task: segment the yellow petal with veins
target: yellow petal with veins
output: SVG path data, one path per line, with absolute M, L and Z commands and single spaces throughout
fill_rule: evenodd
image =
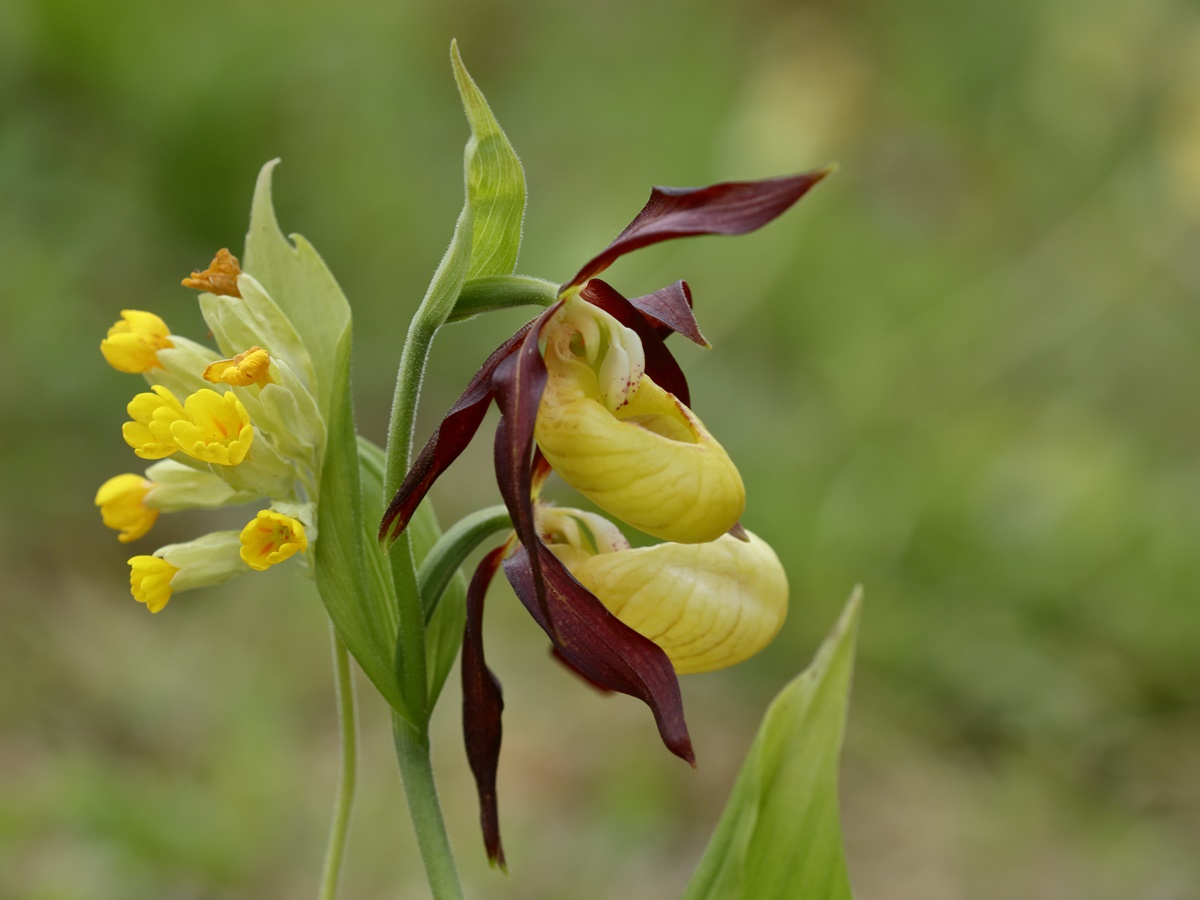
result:
M 729 667 L 757 653 L 774 638 L 787 616 L 788 586 L 783 567 L 769 545 L 747 531 L 748 542 L 726 535 L 712 542 L 700 544 L 667 543 L 649 547 L 563 559 L 573 575 L 621 620 L 662 648 L 680 675 Z
M 201 389 L 188 397 L 184 404 L 185 417 L 171 423 L 171 433 L 178 447 L 190 456 L 204 462 L 226 466 L 238 465 L 245 458 L 253 441 L 253 427 L 244 407 L 232 391 L 221 394 L 208 389 Z
M 229 359 L 218 360 L 208 365 L 201 376 L 210 383 L 221 383 L 233 386 L 248 386 L 255 383 L 261 387 L 272 382 L 270 371 L 271 358 L 267 351 L 260 347 L 253 346 Z
M 553 468 L 569 484 L 607 512 L 642 531 L 665 540 L 688 543 L 712 541 L 736 525 L 745 507 L 745 491 L 740 475 L 728 455 L 689 408 L 644 375 L 627 402 L 613 413 L 603 401 L 594 369 L 550 341 L 545 354 L 549 377 L 538 411 L 534 437 Z

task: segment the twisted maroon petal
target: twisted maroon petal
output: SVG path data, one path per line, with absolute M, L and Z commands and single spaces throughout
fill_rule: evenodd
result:
M 466 594 L 466 616 L 461 665 L 463 700 L 463 724 L 466 753 L 476 784 L 479 799 L 481 824 L 485 846 L 489 861 L 505 869 L 505 860 L 500 837 L 496 783 L 497 770 L 502 737 L 502 713 L 504 705 L 500 683 L 486 665 L 482 637 L 482 620 L 485 597 L 491 582 L 500 565 L 506 546 L 500 546 L 484 556 L 475 571 Z
M 498 486 L 513 523 L 514 529 L 521 543 L 531 547 L 539 543 L 532 504 L 534 430 L 538 407 L 549 375 L 539 347 L 540 330 L 561 305 L 561 300 L 547 309 L 532 323 L 518 351 L 509 355 L 496 367 L 492 382 L 501 416 L 495 435 L 494 459 Z M 544 612 L 546 603 L 540 568 L 535 560 L 532 566 L 537 607 Z
M 753 181 L 722 183 L 702 188 L 688 189 L 654 187 L 647 203 L 638 215 L 605 250 L 585 264 L 563 290 L 580 285 L 601 272 L 622 255 L 654 243 L 687 236 L 711 234 L 735 235 L 750 232 L 768 223 L 787 209 L 829 173 L 829 168 L 797 175 Z
M 690 288 L 685 281 L 681 280 L 652 293 L 635 298 L 630 298 L 629 302 L 641 312 L 664 340 L 672 333 L 677 332 L 707 350 L 711 345 L 701 332 L 693 312 L 693 302 Z
M 524 546 L 503 562 L 505 574 L 528 611 L 550 637 L 562 659 L 586 678 L 600 686 L 638 698 L 649 706 L 655 718 L 661 738 L 668 749 L 694 766 L 695 759 L 683 712 L 679 683 L 672 665 L 661 648 L 623 623 L 608 611 L 601 602 L 574 579 L 554 554 L 538 540 L 535 544 L 545 585 L 545 609 L 538 603 L 531 555 Z
M 523 326 L 488 358 L 471 380 L 462 394 L 446 415 L 417 457 L 383 516 L 379 531 L 379 540 L 393 539 L 403 530 L 432 485 L 463 451 L 478 429 L 494 396 L 492 381 L 496 368 L 524 341 L 535 320 Z
M 646 372 L 656 384 L 673 394 L 686 405 L 690 405 L 690 394 L 685 375 L 656 329 L 632 303 L 601 279 L 591 279 L 580 291 L 581 298 L 610 314 L 625 326 L 635 331 L 641 340 L 645 356 Z

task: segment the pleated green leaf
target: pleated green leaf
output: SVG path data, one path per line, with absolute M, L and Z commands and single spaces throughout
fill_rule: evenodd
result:
M 857 589 L 809 668 L 791 682 L 772 702 L 740 772 L 727 806 L 683 900 L 850 900 L 852 895 L 845 862 L 838 808 L 838 760 L 843 734 L 862 594 Z

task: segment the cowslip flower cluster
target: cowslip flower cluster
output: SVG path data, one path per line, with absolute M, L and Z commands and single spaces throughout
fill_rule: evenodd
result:
M 126 473 L 107 479 L 94 497 L 106 526 L 119 532 L 118 540 L 127 544 L 148 534 L 162 512 L 258 503 L 262 506 L 240 531 L 220 531 L 129 558 L 131 594 L 154 614 L 162 610 L 174 594 L 269 568 L 307 550 L 315 535 L 314 507 L 325 442 L 325 426 L 315 398 L 318 392 L 312 359 L 292 323 L 263 287 L 228 250 L 221 249 L 206 270 L 194 272 L 182 284 L 203 292 L 198 305 L 220 352 L 171 332 L 165 321 L 153 312 L 125 309 L 99 345 L 104 358 L 119 372 L 143 375 L 151 388 L 132 397 L 121 435 L 137 457 L 154 462 L 140 474 Z
M 555 657 L 599 688 L 639 697 L 652 709 L 664 744 L 693 765 L 694 755 L 684 718 L 677 675 L 718 669 L 738 663 L 767 646 L 785 620 L 788 588 L 782 566 L 769 545 L 739 525 L 747 503 L 742 479 L 729 456 L 692 410 L 687 380 L 663 340 L 675 331 L 707 348 L 692 312 L 692 295 L 685 281 L 630 300 L 597 276 L 623 254 L 660 241 L 698 234 L 740 234 L 759 228 L 787 209 L 828 173 L 824 170 L 785 178 L 720 184 L 693 190 L 655 188 L 643 210 L 617 238 L 558 289 L 554 303 L 491 354 L 422 450 L 383 517 L 379 536 L 392 539 L 406 527 L 429 488 L 466 447 L 494 399 L 502 415 L 494 437 L 497 482 L 512 521 L 513 535 L 481 561 L 468 589 L 462 664 L 465 744 L 480 798 L 485 847 L 491 861 L 503 864 L 496 800 L 496 772 L 500 747 L 502 699 L 499 683 L 485 664 L 481 629 L 484 596 L 495 573 L 502 567 L 516 594 L 551 640 Z M 541 502 L 540 489 L 552 471 L 613 518 L 665 542 L 633 550 L 620 529 L 604 516 Z

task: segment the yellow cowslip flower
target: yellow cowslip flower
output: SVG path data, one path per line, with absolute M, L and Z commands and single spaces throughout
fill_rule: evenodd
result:
M 308 542 L 303 524 L 297 520 L 274 510 L 261 510 L 242 530 L 239 537 L 241 545 L 240 557 L 245 563 L 257 571 L 264 571 L 271 566 L 283 562 L 298 552 L 306 553 Z
M 538 509 L 538 529 L 547 536 L 547 545 L 574 577 L 621 621 L 661 647 L 679 675 L 730 667 L 761 651 L 774 637 L 786 619 L 789 586 L 782 565 L 768 544 L 747 531 L 744 540 L 726 534 L 709 543 L 667 543 L 635 549 L 617 547 L 610 539 L 581 540 L 578 529 L 570 529 L 571 520 L 588 514 L 550 507 Z M 602 534 L 590 519 L 585 523 L 592 536 Z
M 683 402 L 636 369 L 608 364 L 614 354 L 623 362 L 630 355 L 610 343 L 597 362 L 589 362 L 588 338 L 568 318 L 549 322 L 545 356 L 548 378 L 538 409 L 534 437 L 549 463 L 564 480 L 610 514 L 644 532 L 666 540 L 687 543 L 712 541 L 735 525 L 745 509 L 745 492 L 741 477 L 727 453 Z M 598 318 L 608 314 L 576 301 Z M 621 395 L 612 385 L 625 386 L 624 399 Z M 584 347 L 577 346 L 582 333 Z
M 161 611 L 174 594 L 202 587 L 218 584 L 249 570 L 239 555 L 240 545 L 237 532 L 227 531 L 210 533 L 189 542 L 164 546 L 151 555 L 136 556 L 129 559 L 131 592 L 138 602 L 145 603 L 152 613 Z
M 167 325 L 161 318 L 153 313 L 136 310 L 121 310 L 122 319 L 110 327 L 99 348 L 108 363 L 118 371 L 133 374 L 142 374 L 161 366 L 157 355 L 160 350 L 174 347 Z
M 185 415 L 170 423 L 170 432 L 178 448 L 192 457 L 203 462 L 225 466 L 232 466 L 241 463 L 250 449 L 254 436 L 253 427 L 243 405 L 231 391 L 222 394 L 208 389 L 201 389 L 188 397 L 183 406 Z
M 121 434 L 138 456 L 145 459 L 160 459 L 171 455 L 179 448 L 172 434 L 171 425 L 186 418 L 184 407 L 168 389 L 160 385 L 154 385 L 150 392 L 139 393 L 128 403 L 127 410 L 132 421 L 124 423 Z
M 147 533 L 157 520 L 160 511 L 146 505 L 146 497 L 153 486 L 152 482 L 142 476 L 134 474 L 122 474 L 109 479 L 98 489 L 94 502 L 100 508 L 104 526 L 120 532 L 117 539 L 123 543 L 134 541 Z
M 165 607 L 173 593 L 171 582 L 180 569 L 161 557 L 147 555 L 139 555 L 128 560 L 131 570 L 130 581 L 132 594 L 137 601 L 145 604 L 151 613 L 157 613 Z
M 207 382 L 237 386 L 248 386 L 255 383 L 262 387 L 274 380 L 270 375 L 271 357 L 262 347 L 254 346 L 231 358 L 218 360 L 208 365 L 203 372 L 203 377 Z
M 236 280 L 241 273 L 238 259 L 225 248 L 220 248 L 206 270 L 192 272 L 191 276 L 182 280 L 182 286 L 223 296 L 242 297 Z

